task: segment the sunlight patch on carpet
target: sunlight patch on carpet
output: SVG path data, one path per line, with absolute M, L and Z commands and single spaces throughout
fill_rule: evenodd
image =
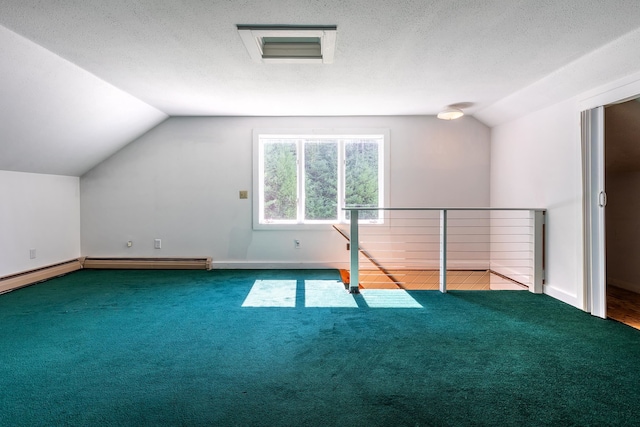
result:
M 339 281 L 325 280 L 305 280 L 305 307 L 334 307 L 357 308 L 358 306 L 353 296 L 346 291 L 343 284 Z
M 256 280 L 249 293 L 243 302 L 242 307 L 277 307 L 292 308 L 297 306 L 311 308 L 358 308 L 359 304 L 354 295 L 347 292 L 341 282 L 337 280 L 307 280 L 298 282 L 297 280 Z M 411 295 L 404 290 L 396 289 L 363 289 L 361 293 L 361 303 L 371 308 L 424 308 Z
M 363 298 L 369 307 L 374 308 L 423 308 L 421 304 L 419 303 L 404 290 L 384 289 L 365 289 L 360 292 Z
M 296 307 L 296 294 L 297 280 L 256 280 L 254 284 L 241 307 Z

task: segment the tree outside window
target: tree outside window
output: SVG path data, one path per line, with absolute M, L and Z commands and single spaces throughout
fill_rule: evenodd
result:
M 384 136 L 380 135 L 361 137 L 323 136 L 319 137 L 291 136 L 283 137 L 259 136 L 260 185 L 259 198 L 260 224 L 335 223 L 349 220 L 348 212 L 343 211 L 343 207 L 383 207 L 382 169 Z M 372 222 L 381 220 L 379 211 L 360 211 L 360 219 Z

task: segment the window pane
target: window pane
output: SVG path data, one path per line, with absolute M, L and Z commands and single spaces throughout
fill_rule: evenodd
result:
M 305 220 L 338 220 L 338 197 L 337 193 L 338 185 L 338 141 L 326 140 L 307 140 L 304 145 L 305 155 Z
M 345 207 L 379 207 L 379 182 L 378 178 L 379 164 L 379 141 L 371 139 L 369 140 L 363 140 L 354 139 L 346 141 L 345 148 Z M 378 211 L 359 211 L 359 219 L 378 219 Z
M 264 141 L 264 219 L 268 221 L 275 220 L 296 220 L 297 216 L 297 178 L 296 145 L 294 142 L 278 142 L 276 141 Z

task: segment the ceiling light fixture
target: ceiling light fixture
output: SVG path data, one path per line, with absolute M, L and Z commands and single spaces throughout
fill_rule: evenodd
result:
M 464 112 L 458 108 L 453 107 L 449 107 L 444 110 L 438 113 L 437 116 L 438 119 L 447 120 L 454 120 L 459 118 L 463 116 Z
M 264 63 L 284 63 L 327 64 L 333 62 L 337 30 L 337 26 L 301 26 L 273 25 L 237 25 L 237 29 L 250 56 L 255 62 Z

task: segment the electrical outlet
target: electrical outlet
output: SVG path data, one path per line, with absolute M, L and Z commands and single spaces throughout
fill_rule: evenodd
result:
M 35 259 L 36 257 L 36 250 L 35 248 L 31 248 L 30 250 L 29 248 L 30 259 Z
M 132 241 L 128 241 L 126 246 L 130 248 L 131 247 L 133 246 L 133 242 Z
M 299 249 L 300 247 L 300 240 L 296 240 L 298 239 L 294 240 L 294 245 L 296 249 Z
M 239 192 L 239 198 L 242 199 L 248 199 L 248 191 L 246 190 L 242 190 L 240 191 Z
M 161 249 L 161 239 L 155 239 L 154 242 L 154 248 L 157 249 Z

